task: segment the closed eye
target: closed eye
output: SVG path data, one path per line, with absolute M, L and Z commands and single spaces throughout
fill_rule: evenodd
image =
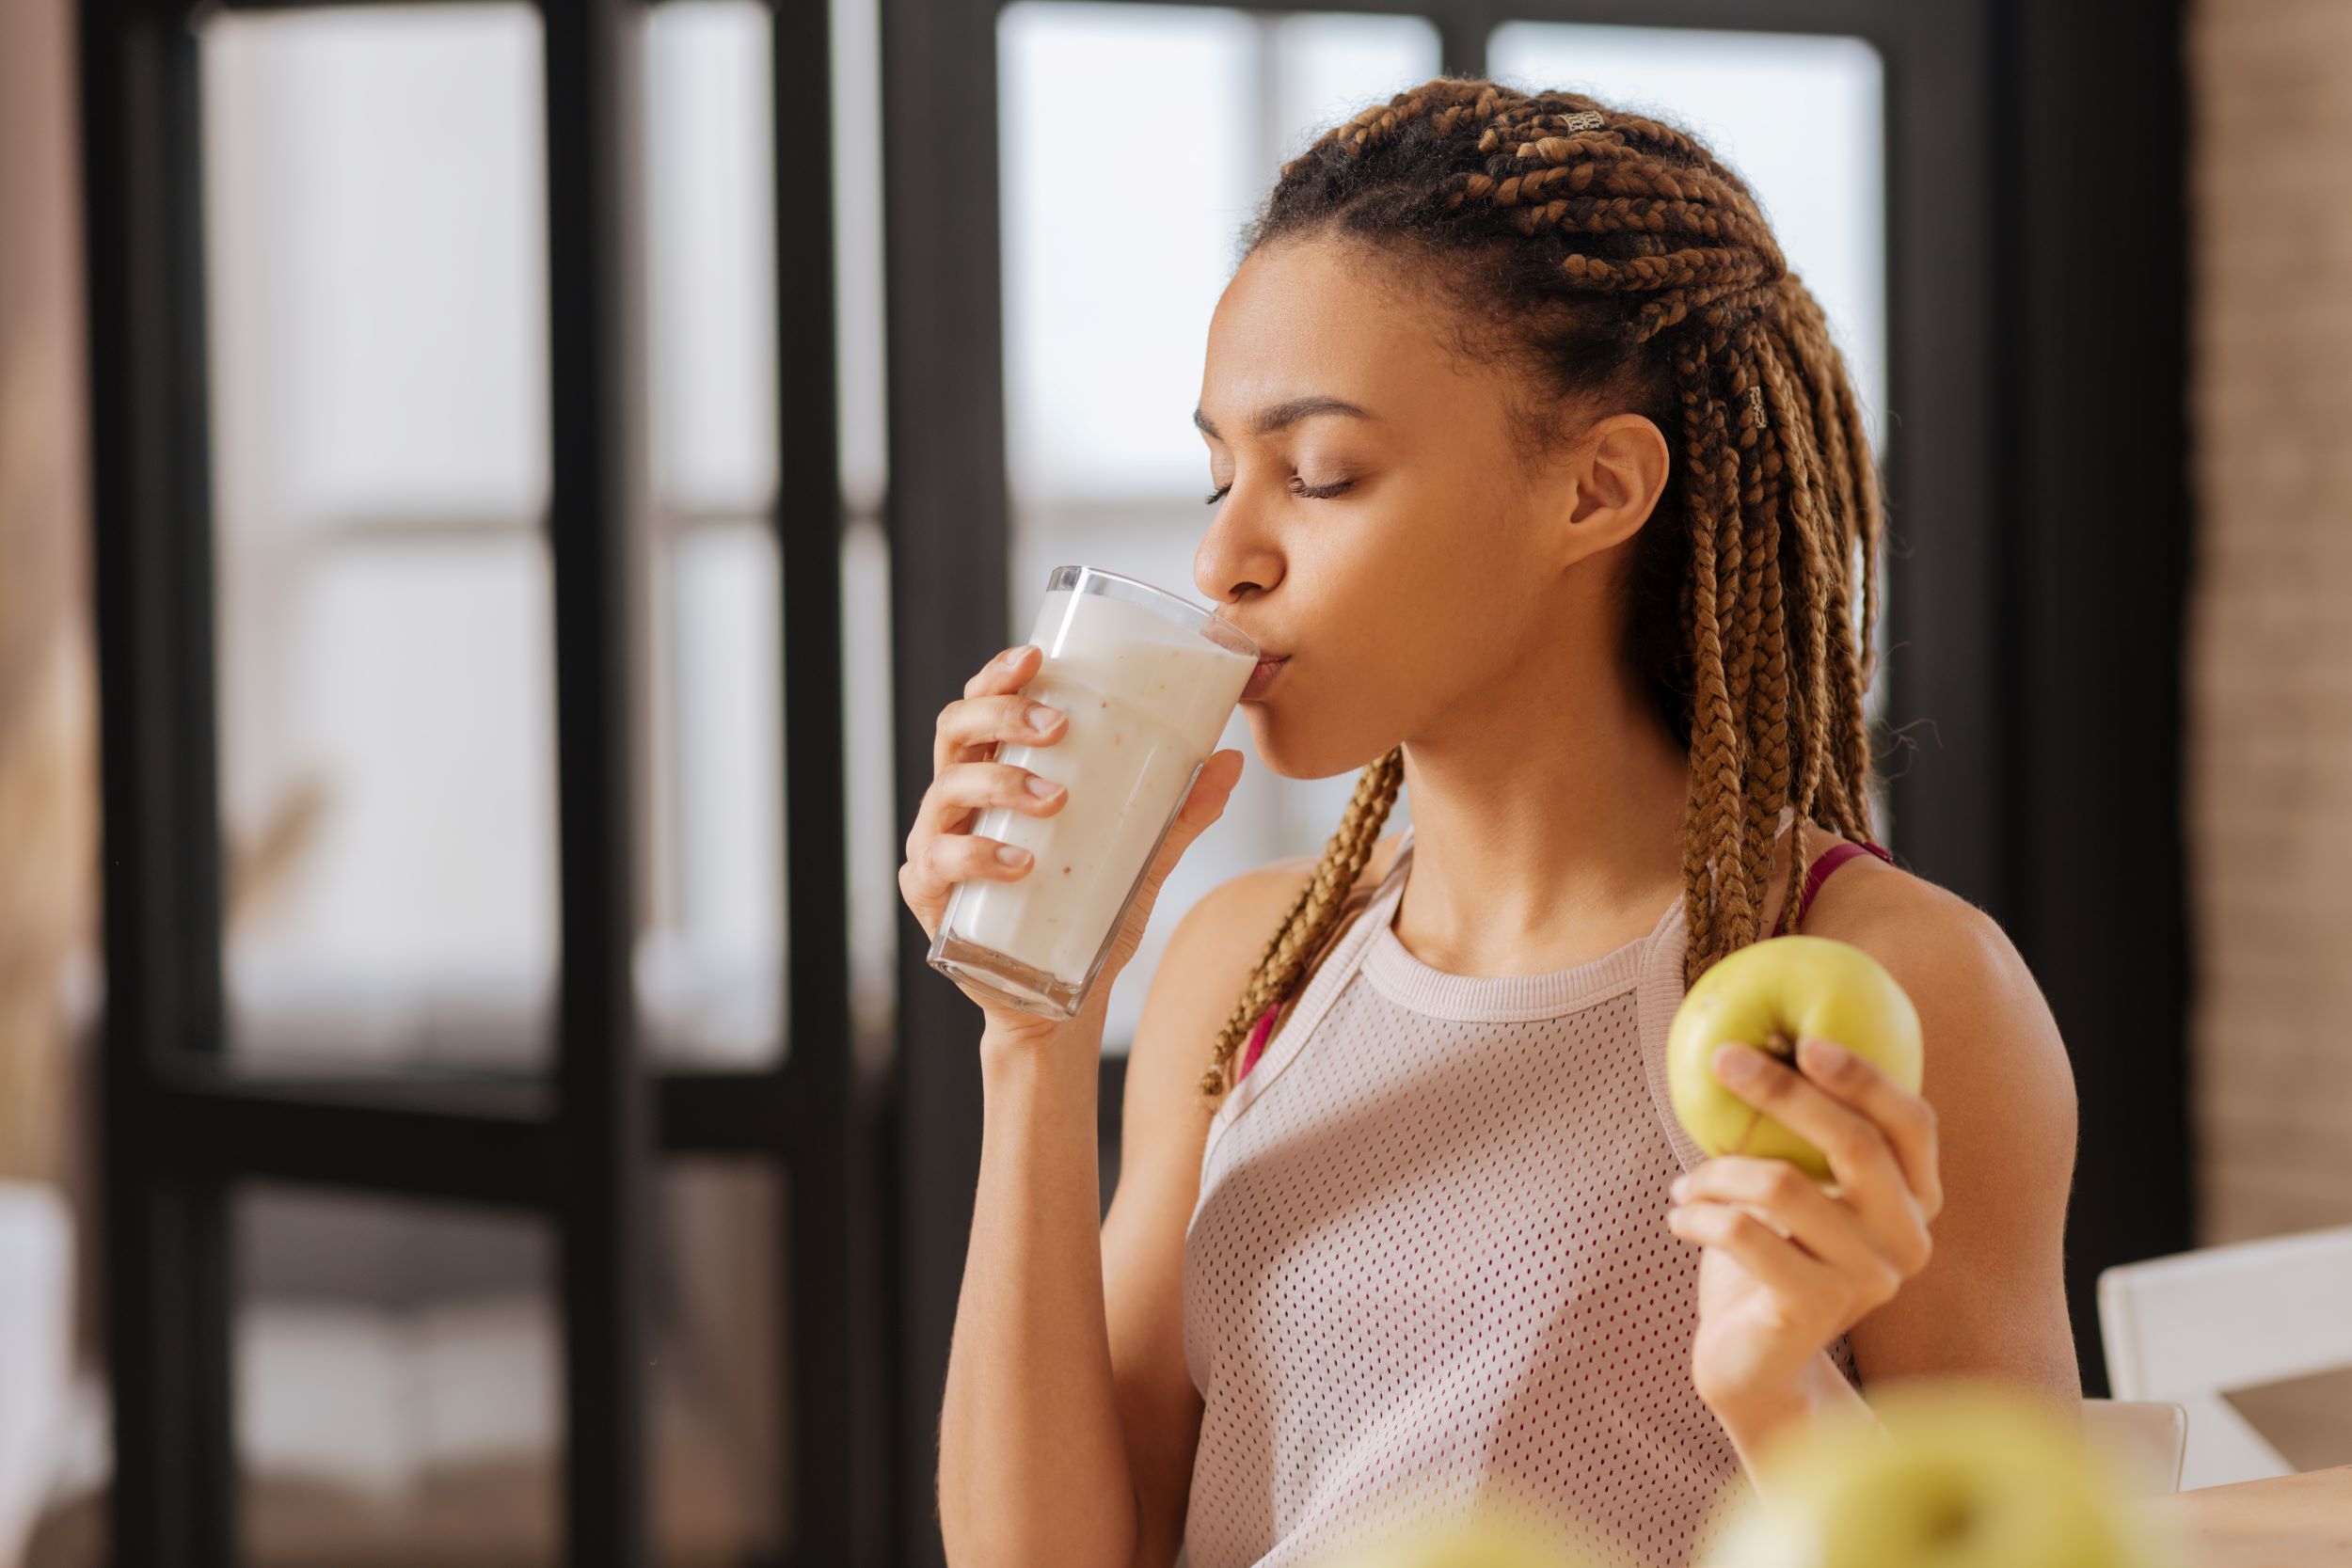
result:
M 1301 483 L 1294 483 L 1291 493 L 1305 499 L 1330 499 L 1344 493 L 1353 487 L 1355 481 L 1347 480 L 1318 486 L 1307 485 Z M 1230 483 L 1214 490 L 1204 497 L 1205 504 L 1216 505 L 1229 494 L 1232 486 Z

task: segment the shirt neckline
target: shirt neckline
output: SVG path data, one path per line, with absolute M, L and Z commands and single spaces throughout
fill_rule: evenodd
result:
M 1453 974 L 1425 963 L 1406 947 L 1392 927 L 1409 869 L 1406 862 L 1411 848 L 1409 835 L 1400 849 L 1387 895 L 1367 914 L 1377 921 L 1359 968 L 1375 988 L 1392 1002 L 1425 1015 L 1471 1022 L 1523 1022 L 1556 1017 L 1634 989 L 1640 983 L 1648 955 L 1682 913 L 1683 895 L 1677 894 L 1647 933 L 1609 953 L 1566 969 L 1524 975 L 1474 976 Z

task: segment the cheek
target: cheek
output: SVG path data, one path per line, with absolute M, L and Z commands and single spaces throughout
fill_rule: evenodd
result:
M 1526 555 L 1534 533 L 1511 515 L 1507 499 L 1487 495 L 1458 475 L 1452 482 L 1384 490 L 1379 503 L 1344 517 L 1345 526 L 1302 535 L 1292 547 L 1292 563 L 1314 585 L 1315 621 L 1331 628 L 1330 644 L 1349 660 L 1342 672 L 1381 670 L 1417 685 L 1478 676 L 1482 666 L 1516 646 L 1542 594 L 1543 570 Z
M 1461 604 L 1462 585 L 1444 574 L 1463 571 L 1454 550 L 1431 545 L 1425 530 L 1335 529 L 1286 544 L 1297 659 L 1264 703 L 1246 706 L 1256 750 L 1265 767 L 1285 777 L 1319 780 L 1359 769 L 1400 742 L 1461 679 L 1461 622 L 1477 617 L 1477 604 Z

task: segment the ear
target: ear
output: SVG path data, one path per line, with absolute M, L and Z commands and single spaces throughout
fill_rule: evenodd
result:
M 1570 451 L 1568 476 L 1570 483 L 1563 565 L 1605 551 L 1631 537 L 1650 515 L 1665 487 L 1671 456 L 1665 438 L 1654 422 L 1640 414 L 1623 413 L 1599 419 L 1579 437 Z

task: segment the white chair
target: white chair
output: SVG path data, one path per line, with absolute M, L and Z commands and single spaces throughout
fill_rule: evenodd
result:
M 15 1181 L 0 1181 L 0 1563 L 14 1563 L 51 1483 L 57 1424 L 64 1412 L 72 1361 L 72 1220 L 65 1204 L 52 1188 Z
M 2098 1304 L 2110 1385 L 2119 1400 L 2174 1402 L 2187 1409 L 2187 1444 L 2180 1485 L 2194 1488 L 2293 1473 L 2294 1466 L 2222 1397 L 2232 1390 L 2352 1368 L 2352 1226 L 2213 1247 L 2107 1269 L 2099 1276 Z
M 2182 1405 L 2173 1402 L 2087 1399 L 2083 1401 L 2084 1430 L 2091 1445 L 2106 1452 L 2121 1473 L 2132 1496 L 2152 1496 L 2178 1491 L 2186 1444 L 2186 1414 Z

